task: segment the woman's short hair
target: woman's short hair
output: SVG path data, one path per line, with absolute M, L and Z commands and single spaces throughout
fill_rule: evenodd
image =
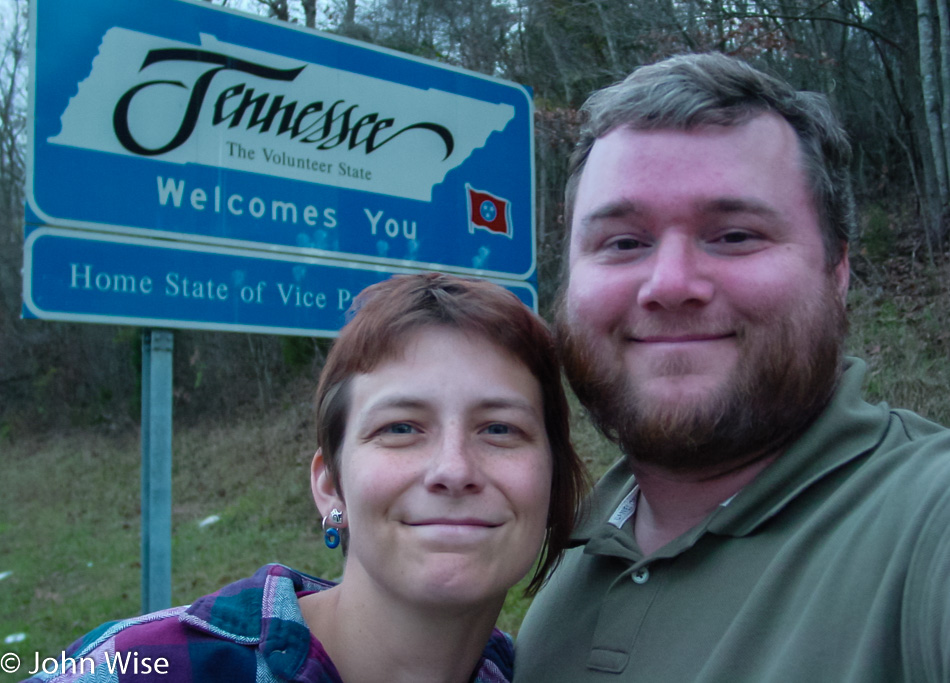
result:
M 402 356 L 410 336 L 419 329 L 430 326 L 446 327 L 484 338 L 506 350 L 527 367 L 540 384 L 545 428 L 552 455 L 552 475 L 550 506 L 542 555 L 526 593 L 535 593 L 558 562 L 567 545 L 579 503 L 587 482 L 584 468 L 570 441 L 569 410 L 561 379 L 555 341 L 547 325 L 508 290 L 486 281 L 437 273 L 397 276 L 369 287 L 358 295 L 351 308 L 352 319 L 343 327 L 328 355 L 319 382 L 315 401 L 318 445 L 322 451 L 327 470 L 340 493 L 340 452 L 344 439 L 349 406 L 349 382 L 356 375 L 372 372 L 378 365 Z
M 847 136 L 825 96 L 819 93 L 798 91 L 785 82 L 756 69 L 741 60 L 718 53 L 680 55 L 636 69 L 622 81 L 593 93 L 581 109 L 587 115 L 577 145 L 569 163 L 569 175 L 565 191 L 565 220 L 570 230 L 577 189 L 587 159 L 596 140 L 617 128 L 626 127 L 636 130 L 686 130 L 705 125 L 735 126 L 764 113 L 775 113 L 790 124 L 799 140 L 806 177 L 818 213 L 828 265 L 837 265 L 843 254 L 843 248 L 854 232 L 856 219 L 850 173 L 851 149 Z

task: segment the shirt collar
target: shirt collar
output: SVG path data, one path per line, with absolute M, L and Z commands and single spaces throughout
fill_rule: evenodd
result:
M 871 405 L 860 397 L 866 369 L 865 362 L 856 358 L 846 358 L 844 372 L 831 402 L 804 434 L 736 496 L 728 507 L 720 509 L 708 529 L 721 535 L 741 536 L 749 534 L 777 514 L 804 491 L 833 472 L 874 449 L 884 438 L 888 424 L 886 405 Z
M 227 640 L 246 645 L 256 645 L 273 672 L 288 680 L 297 680 L 297 676 L 307 677 L 303 667 L 328 667 L 329 659 L 324 655 L 315 659 L 309 656 L 311 647 L 310 631 L 299 609 L 296 593 L 306 591 L 320 591 L 332 587 L 333 583 L 305 575 L 280 564 L 271 564 L 261 568 L 251 577 L 238 581 L 195 601 L 179 619 L 194 628 Z
M 740 492 L 721 505 L 701 524 L 670 545 L 674 553 L 690 546 L 706 531 L 723 535 L 742 536 L 750 533 L 776 514 L 816 481 L 875 447 L 883 438 L 887 425 L 886 406 L 873 406 L 861 400 L 861 389 L 866 369 L 865 362 L 856 358 L 845 358 L 845 369 L 831 402 L 802 436 Z M 627 557 L 635 561 L 642 558 L 627 524 L 625 529 L 610 524 L 610 520 L 618 521 L 624 515 L 637 484 L 624 459 L 620 458 L 597 483 L 586 502 L 571 538 L 571 545 L 587 545 L 586 552 Z

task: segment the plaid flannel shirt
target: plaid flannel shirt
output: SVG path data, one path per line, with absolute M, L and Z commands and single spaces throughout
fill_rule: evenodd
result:
M 39 673 L 28 682 L 85 683 L 201 683 L 216 681 L 231 683 L 265 683 L 271 681 L 297 681 L 313 683 L 343 683 L 338 672 L 319 641 L 313 638 L 297 604 L 298 593 L 320 591 L 333 587 L 334 583 L 311 577 L 276 563 L 260 568 L 252 577 L 237 581 L 184 607 L 178 607 L 103 625 L 77 640 L 57 660 L 57 670 L 52 673 Z M 512 677 L 513 649 L 510 637 L 495 628 L 485 650 L 472 683 L 507 683 Z

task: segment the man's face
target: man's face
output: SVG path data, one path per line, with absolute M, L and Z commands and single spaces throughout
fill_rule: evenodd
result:
M 595 142 L 578 185 L 570 245 L 570 279 L 559 313 L 559 328 L 566 341 L 568 376 L 601 427 L 617 433 L 632 462 L 651 463 L 676 470 L 724 469 L 763 454 L 800 430 L 825 403 L 836 380 L 845 325 L 843 307 L 848 280 L 847 255 L 831 270 L 827 264 L 816 211 L 802 168 L 798 140 L 792 128 L 776 115 L 764 114 L 734 127 L 707 126 L 688 131 L 616 129 Z

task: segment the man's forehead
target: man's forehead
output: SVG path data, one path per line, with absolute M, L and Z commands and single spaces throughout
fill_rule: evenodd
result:
M 724 195 L 743 196 L 739 189 L 745 184 L 754 185 L 763 180 L 763 174 L 778 172 L 804 179 L 802 149 L 794 129 L 781 117 L 767 112 L 734 126 L 711 125 L 697 126 L 686 130 L 663 128 L 643 130 L 619 126 L 595 141 L 578 184 L 575 200 L 581 214 L 600 209 L 589 205 L 593 199 L 597 204 L 607 195 L 620 189 L 641 186 L 666 193 L 678 190 L 686 192 L 685 180 L 702 181 L 704 191 L 711 189 L 717 180 L 728 190 L 727 181 L 739 185 Z M 670 185 L 673 178 L 679 180 L 679 187 Z M 575 222 L 583 216 L 574 213 Z
M 746 135 L 756 136 L 760 135 L 767 139 L 772 138 L 777 145 L 799 147 L 798 135 L 790 123 L 778 114 L 770 111 L 762 111 L 727 123 L 705 122 L 681 126 L 675 125 L 657 125 L 645 126 L 634 124 L 619 124 L 606 131 L 595 139 L 591 149 L 591 154 L 598 148 L 602 149 L 615 143 L 618 138 L 634 136 L 647 140 L 651 138 L 678 137 L 697 139 L 723 137 L 740 137 Z

